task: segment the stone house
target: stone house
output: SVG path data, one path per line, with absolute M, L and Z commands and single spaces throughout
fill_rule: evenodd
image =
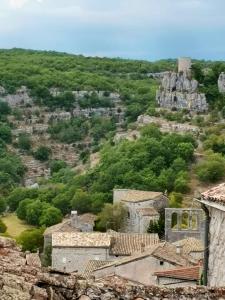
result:
M 58 232 L 92 232 L 94 227 L 97 216 L 93 214 L 89 213 L 84 214 L 80 215 L 77 214 L 77 211 L 71 211 L 71 215 L 70 218 L 65 218 L 62 222 L 47 228 L 44 233 L 44 249 L 47 247 L 52 245 L 52 234 Z
M 113 194 L 113 204 L 120 202 L 127 208 L 127 218 L 125 223 L 125 227 L 120 230 L 126 232 L 143 233 L 147 232 L 148 227 L 151 221 L 153 222 L 159 220 L 159 212 L 163 209 L 168 206 L 168 199 L 163 193 L 159 192 L 145 191 L 126 189 L 114 189 Z
M 215 286 L 219 287 L 225 285 L 225 234 L 224 236 L 225 228 L 225 183 L 223 183 L 210 189 L 202 194 L 200 200 L 198 200 L 202 205 L 203 209 L 205 210 L 206 216 L 206 224 L 205 255 L 205 263 L 204 267 L 205 281 L 205 285 L 207 282 L 209 286 Z
M 169 287 L 180 287 L 189 286 L 187 287 L 199 285 L 201 274 L 201 270 L 202 270 L 201 266 L 190 266 L 188 267 L 180 267 L 175 269 L 171 269 L 162 271 L 155 272 L 154 275 L 157 276 L 157 284 L 161 286 L 163 285 Z
M 61 271 L 82 273 L 89 261 L 93 260 L 96 261 L 111 261 L 117 259 L 119 257 L 130 256 L 135 252 L 139 252 L 143 249 L 159 243 L 158 234 L 123 234 L 112 231 L 107 233 L 93 232 L 56 232 L 52 234 L 52 267 L 57 270 Z
M 204 245 L 203 241 L 195 238 L 190 237 L 182 240 L 180 240 L 174 243 L 173 244 L 179 247 L 180 247 L 181 251 L 186 255 L 190 255 L 192 257 L 197 260 L 203 260 L 204 258 Z
M 158 272 L 170 269 L 175 269 L 179 267 L 184 267 L 196 265 L 196 261 L 189 256 L 184 255 L 177 252 L 177 247 L 171 244 L 165 242 L 151 246 L 145 250 L 134 254 L 132 256 L 120 259 L 104 265 L 99 267 L 92 271 L 91 275 L 88 276 L 92 276 L 96 279 L 102 278 L 113 275 L 121 277 L 127 280 L 133 281 L 145 285 L 152 285 L 157 284 L 157 277 L 154 272 Z M 90 264 L 86 266 L 90 268 Z

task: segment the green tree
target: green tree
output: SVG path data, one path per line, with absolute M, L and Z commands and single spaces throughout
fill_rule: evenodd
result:
M 42 202 L 39 200 L 37 200 L 31 203 L 32 204 L 27 205 L 26 212 L 26 219 L 27 223 L 31 225 L 38 226 L 40 223 L 40 218 L 44 210 L 45 210 L 50 207 L 48 203 Z
M 21 201 L 20 201 L 16 211 L 17 216 L 22 220 L 26 220 L 27 216 L 27 209 L 28 205 L 29 205 L 35 201 L 36 200 L 30 199 L 25 199 Z
M 128 215 L 127 209 L 120 203 L 112 204 L 107 203 L 99 214 L 98 227 L 104 230 L 112 229 L 113 230 L 118 231 L 123 228 L 124 224 L 125 226 L 126 219 Z
M 18 243 L 22 246 L 22 250 L 24 251 L 28 251 L 35 252 L 38 250 L 42 251 L 43 245 L 43 229 L 29 229 L 31 230 L 27 230 L 21 233 L 18 239 Z
M 86 213 L 90 211 L 91 203 L 91 197 L 87 192 L 80 189 L 81 190 L 77 190 L 71 202 L 72 209 L 77 210 L 79 214 Z
M 208 151 L 206 154 L 205 159 L 197 164 L 196 169 L 197 176 L 198 176 L 201 181 L 206 182 L 216 182 L 223 178 L 225 174 L 225 159 L 221 154 L 217 153 L 213 153 L 212 151 Z
M 7 206 L 5 198 L 0 197 L 0 214 L 4 213 L 6 210 Z
M 56 224 L 61 222 L 62 220 L 62 214 L 59 209 L 58 209 L 54 207 L 50 207 L 46 209 L 42 212 L 42 213 L 40 217 L 39 224 L 48 227 Z

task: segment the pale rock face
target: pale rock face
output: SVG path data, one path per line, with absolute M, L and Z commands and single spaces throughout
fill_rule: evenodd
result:
M 160 107 L 162 107 L 170 109 L 175 108 L 179 110 L 183 109 L 187 109 L 191 111 L 203 112 L 208 110 L 208 105 L 206 101 L 206 98 L 204 94 L 198 92 L 198 84 L 197 80 L 190 78 L 187 73 L 179 73 L 177 74 L 173 72 L 166 72 L 162 80 L 161 86 L 157 92 L 156 96 L 156 100 Z
M 223 72 L 222 72 L 219 77 L 218 80 L 218 88 L 220 93 L 225 93 L 225 73 Z

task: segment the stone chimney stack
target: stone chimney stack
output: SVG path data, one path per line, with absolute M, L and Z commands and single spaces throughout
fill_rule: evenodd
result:
M 183 246 L 178 244 L 177 246 L 176 244 L 176 254 L 181 255 L 183 254 Z
M 71 225 L 73 228 L 77 228 L 78 226 L 78 215 L 77 211 L 71 211 Z

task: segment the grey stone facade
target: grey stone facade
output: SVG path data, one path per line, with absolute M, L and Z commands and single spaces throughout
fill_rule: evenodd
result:
M 143 233 L 147 232 L 147 229 L 149 225 L 150 221 L 156 221 L 159 219 L 159 215 L 157 212 L 159 212 L 163 209 L 168 206 L 168 198 L 159 192 L 155 192 L 141 191 L 125 189 L 114 189 L 113 199 L 113 203 L 122 202 L 127 209 L 127 218 L 125 223 L 125 227 L 121 230 L 125 232 Z M 150 208 L 154 208 L 157 213 L 151 213 L 147 215 L 143 215 L 141 212 L 142 209 L 148 209 Z
M 204 212 L 200 209 L 195 209 L 189 208 L 185 209 L 179 208 L 165 208 L 165 237 L 166 241 L 171 242 L 175 242 L 186 238 L 191 237 L 201 240 L 204 240 L 205 225 Z
M 52 252 L 52 266 L 53 268 L 61 271 L 70 272 L 74 272 L 78 271 L 78 273 L 82 273 L 89 260 L 110 260 L 109 249 L 110 248 L 105 248 L 89 247 L 85 248 L 65 247 L 62 248 L 58 247 L 53 247 Z

